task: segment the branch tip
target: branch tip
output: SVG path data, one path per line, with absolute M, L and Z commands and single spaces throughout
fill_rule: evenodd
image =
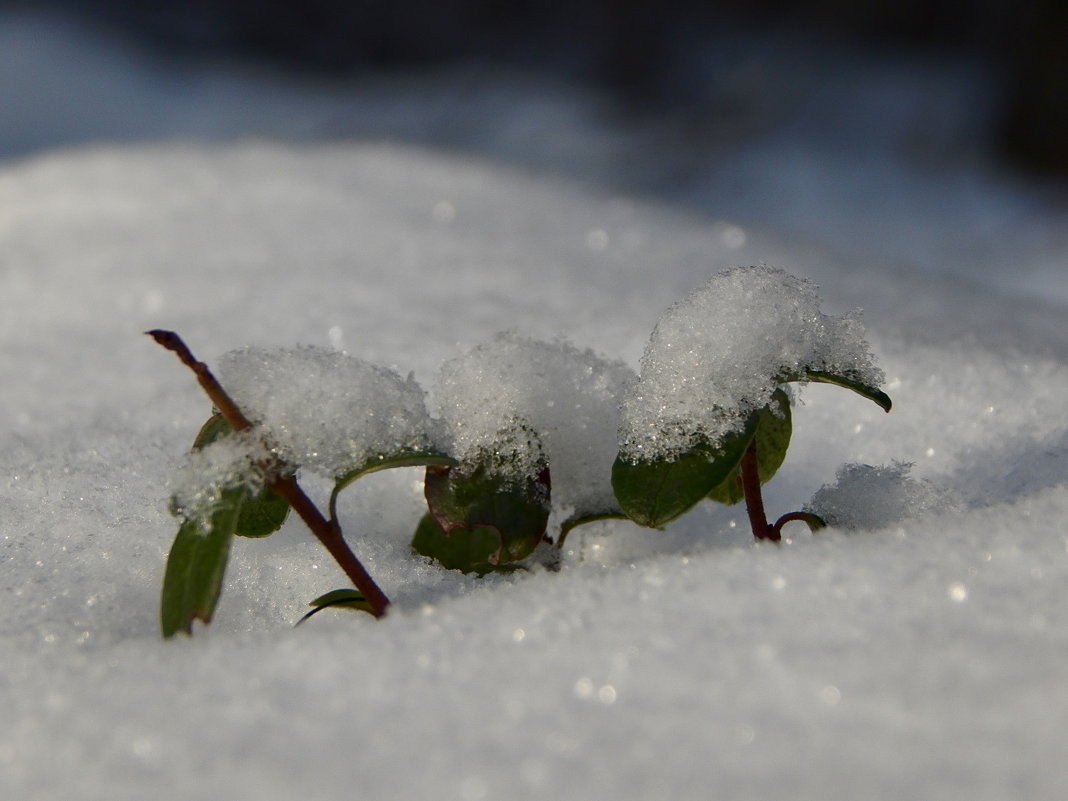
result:
M 193 367 L 197 362 L 191 351 L 178 334 L 172 331 L 156 329 L 145 332 L 149 336 L 150 336 L 161 346 L 167 350 L 174 352 L 185 365 Z

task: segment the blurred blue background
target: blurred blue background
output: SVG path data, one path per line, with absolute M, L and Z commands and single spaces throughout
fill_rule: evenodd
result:
M 1062 0 L 851 0 L 755 0 L 728 2 L 571 0 L 343 2 L 339 0 L 196 0 L 169 3 L 126 0 L 44 0 L 32 4 L 0 1 L 0 159 L 15 160 L 62 148 L 162 141 L 227 142 L 251 137 L 298 142 L 384 140 L 470 155 L 591 185 L 598 191 L 653 198 L 710 218 L 817 242 L 853 258 L 964 277 L 977 272 L 976 264 L 1009 266 L 981 272 L 1004 290 L 1060 301 L 1068 239 L 1068 7 Z
M 965 59 L 980 63 L 992 78 L 988 88 L 994 105 L 985 137 L 997 153 L 1015 164 L 1046 172 L 1068 172 L 1068 5 L 1058 0 L 897 0 L 729 0 L 722 2 L 615 0 L 515 0 L 506 4 L 482 0 L 393 0 L 189 0 L 185 2 L 137 2 L 133 0 L 44 0 L 34 3 L 2 2 L 0 12 L 52 11 L 117 34 L 160 59 L 240 59 L 277 69 L 334 79 L 462 64 L 538 73 L 604 91 L 627 113 L 693 117 L 722 104 L 721 87 L 743 60 L 759 68 L 760 51 L 790 37 L 814 47 L 894 48 L 935 58 Z M 732 52 L 731 42 L 740 40 L 750 45 Z

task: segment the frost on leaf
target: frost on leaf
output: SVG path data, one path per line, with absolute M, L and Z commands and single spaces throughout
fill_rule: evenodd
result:
M 507 483 L 519 484 L 535 480 L 548 463 L 552 477 L 553 505 L 587 514 L 606 512 L 617 508 L 610 483 L 610 466 L 617 450 L 618 408 L 627 387 L 635 380 L 634 372 L 621 362 L 606 361 L 590 350 L 581 350 L 562 342 L 550 343 L 533 340 L 513 333 L 503 333 L 442 366 L 435 391 L 435 406 L 444 423 L 443 449 L 460 460 L 460 471 L 470 473 L 480 466 Z
M 730 435 L 744 431 L 754 413 L 768 406 L 776 389 L 786 381 L 829 381 L 847 386 L 888 408 L 889 399 L 877 390 L 884 374 L 875 367 L 857 312 L 838 317 L 822 314 L 815 286 L 774 267 L 733 268 L 721 273 L 668 310 L 659 321 L 642 358 L 640 378 L 624 398 L 620 436 L 620 458 L 631 462 L 675 459 L 702 443 L 715 447 Z
M 222 358 L 219 370 L 221 382 L 248 418 L 256 423 L 258 430 L 286 463 L 337 478 L 378 458 L 430 451 L 433 439 L 432 426 L 425 407 L 425 392 L 412 377 L 404 379 L 394 372 L 335 351 L 313 347 L 272 350 L 250 348 L 231 352 Z

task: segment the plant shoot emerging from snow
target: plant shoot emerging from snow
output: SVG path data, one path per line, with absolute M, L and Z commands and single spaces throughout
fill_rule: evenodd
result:
M 716 276 L 666 312 L 658 322 L 641 361 L 641 376 L 625 397 L 622 409 L 620 452 L 613 470 L 613 486 L 624 513 L 640 525 L 659 527 L 681 515 L 705 497 L 730 505 L 745 498 L 754 537 L 778 541 L 783 523 L 798 519 L 817 529 L 825 524 L 815 514 L 799 512 L 783 516 L 772 526 L 765 517 L 760 488 L 781 466 L 791 437 L 790 397 L 783 388 L 788 382 L 826 382 L 852 389 L 889 411 L 892 401 L 878 389 L 884 376 L 874 365 L 857 314 L 834 318 L 821 313 L 815 287 L 778 269 L 763 266 L 732 269 Z
M 193 454 L 172 485 L 172 510 L 183 520 L 168 560 L 160 609 L 164 636 L 191 631 L 193 619 L 209 622 L 219 595 L 233 536 L 264 537 L 279 529 L 292 507 L 352 580 L 354 588 L 334 591 L 312 601 L 313 611 L 340 604 L 382 616 L 390 603 L 345 542 L 336 513 L 337 494 L 364 474 L 391 467 L 424 466 L 427 512 L 416 526 L 412 548 L 446 567 L 477 573 L 514 568 L 544 542 L 559 548 L 575 525 L 606 518 L 628 518 L 643 526 L 661 527 L 705 498 L 730 505 L 745 499 L 755 538 L 779 540 L 784 523 L 800 519 L 816 530 L 823 522 L 814 512 L 794 512 L 769 525 L 759 489 L 783 463 L 791 434 L 789 382 L 825 382 L 847 387 L 890 410 L 890 399 L 878 389 L 883 376 L 873 363 L 857 316 L 824 316 L 813 286 L 774 268 L 755 267 L 725 271 L 667 311 L 658 323 L 642 359 L 640 378 L 625 365 L 560 342 L 547 344 L 507 332 L 443 365 L 436 383 L 432 416 L 416 381 L 340 353 L 314 348 L 273 351 L 246 348 L 223 357 L 220 383 L 174 333 L 149 332 L 193 370 L 217 410 L 196 438 Z M 325 475 L 335 482 L 325 515 L 302 492 L 295 474 L 302 469 Z

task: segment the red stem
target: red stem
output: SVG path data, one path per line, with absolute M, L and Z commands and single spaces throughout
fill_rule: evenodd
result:
M 374 617 L 383 617 L 390 603 L 387 597 L 348 546 L 336 522 L 328 521 L 304 492 L 294 477 L 289 476 L 269 484 L 270 489 L 285 499 L 331 555 L 367 601 Z
M 755 436 L 747 448 L 741 460 L 741 474 L 742 486 L 747 511 L 754 537 L 758 540 L 766 539 L 777 542 L 781 540 L 781 533 L 768 523 L 764 508 L 758 470 Z
M 367 601 L 374 617 L 382 617 L 391 603 L 348 546 L 336 521 L 328 521 L 309 498 L 291 474 L 268 482 L 268 487 L 286 500 L 339 565 Z M 196 359 L 179 335 L 170 331 L 154 330 L 147 332 L 161 346 L 175 353 L 181 361 L 195 373 L 198 381 L 219 412 L 235 431 L 247 431 L 253 426 L 215 378 L 206 364 Z

